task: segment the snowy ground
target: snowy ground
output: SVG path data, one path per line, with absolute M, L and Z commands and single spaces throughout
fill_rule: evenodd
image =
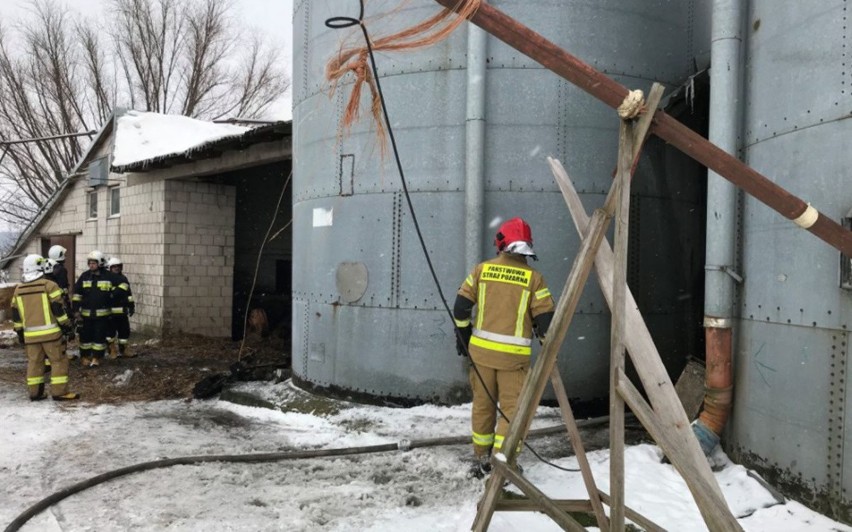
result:
M 467 531 L 473 521 L 483 482 L 466 478 L 463 460 L 469 451 L 466 444 L 344 458 L 315 459 L 256 464 L 221 463 L 160 469 L 119 478 L 72 496 L 32 519 L 23 529 L 32 531 L 79 530 L 208 530 Z M 239 389 L 276 403 L 293 404 L 314 413 L 278 411 L 220 401 L 169 401 L 115 405 L 29 403 L 22 386 L 0 380 L 0 525 L 5 527 L 26 508 L 56 490 L 107 471 L 145 461 L 192 455 L 255 453 L 302 449 L 349 447 L 466 434 L 468 407 L 424 407 L 396 409 L 308 400 L 288 384 L 243 384 Z M 658 448 L 643 444 L 627 448 L 627 504 L 669 530 L 705 530 L 704 526 L 683 482 L 670 466 L 661 464 Z M 716 475 L 731 506 L 746 531 L 852 531 L 791 501 L 781 505 L 742 468 L 717 455 L 724 466 Z M 561 472 L 538 461 L 528 451 L 520 457 L 528 478 L 554 498 L 585 498 L 579 473 Z M 545 515 L 528 513 L 496 513 L 490 531 L 541 531 L 560 530 Z M 596 450 L 589 455 L 599 487 L 607 492 L 608 452 Z M 548 456 L 565 456 L 562 436 L 531 442 Z M 558 423 L 558 412 L 543 407 L 535 426 L 549 426 Z M 555 458 L 559 466 L 576 467 L 575 458 Z

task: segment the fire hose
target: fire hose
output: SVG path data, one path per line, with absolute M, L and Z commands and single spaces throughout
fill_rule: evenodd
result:
M 392 443 L 355 447 L 298 451 L 288 451 L 269 453 L 259 453 L 239 455 L 215 455 L 168 458 L 136 464 L 106 472 L 61 489 L 44 498 L 31 506 L 18 516 L 5 528 L 5 532 L 16 532 L 29 520 L 51 506 L 75 494 L 110 480 L 135 473 L 179 465 L 191 465 L 215 462 L 250 463 L 260 463 L 299 459 L 323 458 L 396 451 L 407 451 L 412 449 L 464 444 L 470 442 L 470 436 L 451 436 L 435 438 L 414 440 L 402 440 Z M 565 430 L 563 424 L 529 431 L 528 436 L 533 437 L 551 435 Z M 577 427 L 588 427 L 606 423 L 608 416 L 576 421 Z

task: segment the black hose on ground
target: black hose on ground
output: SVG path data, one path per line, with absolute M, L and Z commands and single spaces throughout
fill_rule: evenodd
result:
M 399 450 L 406 451 L 411 449 L 470 443 L 470 436 L 457 436 L 415 440 L 405 440 L 395 443 L 356 447 L 237 455 L 223 455 L 193 456 L 164 459 L 141 463 L 110 471 L 90 478 L 57 491 L 34 504 L 18 516 L 5 528 L 5 532 L 16 532 L 34 516 L 70 496 L 110 480 L 134 473 L 179 465 L 191 465 L 215 462 L 252 463 L 272 462 L 287 460 L 344 456 L 384 452 Z M 564 424 L 529 431 L 528 437 L 543 436 L 565 431 Z M 578 427 L 594 426 L 608 421 L 608 416 L 576 421 Z

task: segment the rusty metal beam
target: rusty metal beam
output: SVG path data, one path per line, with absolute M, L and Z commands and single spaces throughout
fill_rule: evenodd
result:
M 655 115 L 652 132 L 705 166 L 714 171 L 768 206 L 812 233 L 848 256 L 852 256 L 852 233 L 830 218 L 810 207 L 807 203 L 713 144 L 659 109 Z M 628 89 L 489 4 L 483 2 L 470 21 L 613 108 L 616 108 L 628 93 Z M 434 0 L 448 9 L 455 9 L 461 4 L 456 0 Z

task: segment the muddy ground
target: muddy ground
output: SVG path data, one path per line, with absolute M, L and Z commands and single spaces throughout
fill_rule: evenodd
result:
M 132 358 L 105 359 L 97 368 L 82 368 L 78 359 L 71 361 L 69 376 L 70 390 L 81 393 L 83 401 L 94 403 L 115 403 L 169 399 L 191 398 L 194 386 L 204 378 L 216 374 L 231 375 L 235 363 L 242 360 L 243 368 L 259 368 L 251 370 L 255 377 L 265 380 L 276 379 L 275 369 L 289 367 L 289 347 L 279 338 L 249 338 L 241 351 L 240 343 L 229 340 L 187 335 L 155 339 L 131 338 L 130 349 L 139 356 Z M 14 338 L 0 344 L 0 357 L 5 359 L 0 366 L 0 380 L 20 384 L 22 395 L 26 394 L 26 358 L 22 348 Z M 72 352 L 76 346 L 73 342 L 68 348 Z M 12 328 L 5 324 L 0 330 Z M 279 370 L 278 379 L 283 374 Z

